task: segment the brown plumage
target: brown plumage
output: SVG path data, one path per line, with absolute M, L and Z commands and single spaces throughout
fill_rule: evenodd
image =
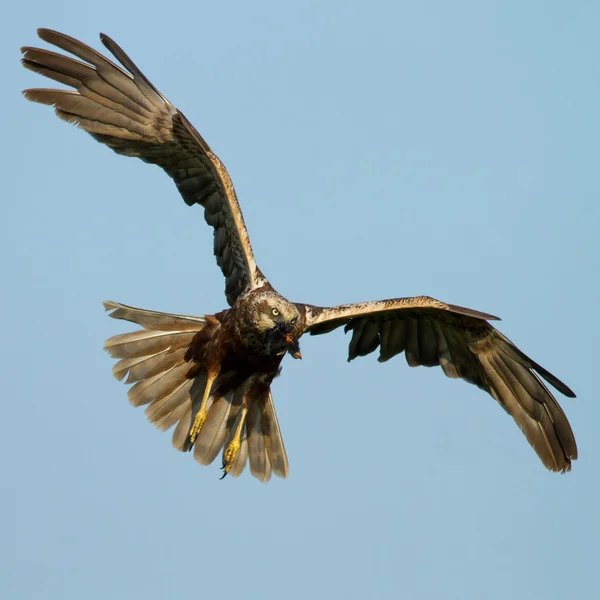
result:
M 40 38 L 82 59 L 30 47 L 23 48 L 23 65 L 74 90 L 32 89 L 24 91 L 26 99 L 53 106 L 59 117 L 78 126 L 118 153 L 158 165 L 173 179 L 186 204 L 203 206 L 206 222 L 214 228 L 214 253 L 226 280 L 225 292 L 230 308 L 212 316 L 194 317 L 148 311 L 106 301 L 111 317 L 131 321 L 143 327 L 137 331 L 108 339 L 104 348 L 118 361 L 112 370 L 116 378 L 132 385 L 127 395 L 134 406 L 147 405 L 146 417 L 162 431 L 174 426 L 173 445 L 180 451 L 193 451 L 197 461 L 208 466 L 222 450 L 224 474 L 240 475 L 249 461 L 251 473 L 261 481 L 268 481 L 272 473 L 286 478 L 288 463 L 270 389 L 286 353 L 301 359 L 298 340 L 305 332 L 318 336 L 342 326 L 352 334 L 348 360 L 379 350 L 379 361 L 385 361 L 403 352 L 410 366 L 440 366 L 448 377 L 460 378 L 485 390 L 513 417 L 546 467 L 554 471 L 569 471 L 578 449 L 567 418 L 541 378 L 569 398 L 575 394 L 563 383 L 532 360 L 487 322 L 497 317 L 423 296 L 362 303 L 327 308 L 289 302 L 273 289 L 256 264 L 236 194 L 225 167 L 192 125 L 147 79 L 117 44 L 103 34 L 100 40 L 122 65 L 118 66 L 79 41 L 48 29 L 39 29 Z

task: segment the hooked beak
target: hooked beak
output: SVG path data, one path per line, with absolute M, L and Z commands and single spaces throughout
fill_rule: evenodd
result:
M 297 341 L 295 341 L 291 334 L 287 333 L 285 337 L 285 341 L 290 347 L 288 350 L 292 357 L 296 359 L 303 359 L 299 349 L 299 345 Z

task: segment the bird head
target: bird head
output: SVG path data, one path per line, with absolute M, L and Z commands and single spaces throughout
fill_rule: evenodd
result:
M 261 301 L 257 303 L 256 323 L 265 340 L 265 348 L 268 354 L 281 354 L 287 351 L 296 359 L 302 359 L 298 339 L 301 335 L 302 329 L 300 322 L 300 312 L 297 307 L 277 294 L 268 296 Z

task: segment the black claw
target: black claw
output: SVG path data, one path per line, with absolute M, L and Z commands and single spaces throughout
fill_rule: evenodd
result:
M 219 479 L 222 480 L 225 478 L 228 473 L 228 471 L 224 471 L 224 473 L 222 475 Z M 226 467 L 222 467 L 223 471 L 225 468 Z

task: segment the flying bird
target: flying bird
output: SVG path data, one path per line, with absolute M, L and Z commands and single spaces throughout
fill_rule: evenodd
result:
M 99 37 L 121 66 L 76 39 L 48 29 L 38 29 L 39 38 L 79 58 L 32 47 L 22 47 L 22 66 L 72 89 L 25 89 L 26 99 L 53 107 L 59 118 L 76 125 L 119 154 L 138 158 L 161 167 L 172 179 L 187 205 L 201 205 L 206 222 L 214 229 L 214 254 L 225 278 L 225 296 L 230 307 L 214 315 L 190 316 L 144 310 L 113 302 L 104 303 L 112 318 L 135 322 L 142 329 L 109 338 L 104 347 L 117 361 L 112 371 L 116 378 L 130 385 L 127 398 L 135 406 L 147 405 L 146 416 L 161 431 L 174 427 L 173 444 L 179 451 L 192 451 L 199 464 L 208 465 L 221 453 L 223 474 L 241 475 L 248 461 L 252 475 L 265 483 L 273 474 L 286 478 L 289 466 L 271 392 L 271 384 L 280 371 L 285 354 L 301 359 L 299 340 L 303 334 L 322 335 L 341 327 L 351 333 L 348 361 L 378 351 L 381 363 L 403 352 L 409 366 L 440 366 L 447 377 L 463 379 L 489 393 L 514 419 L 545 466 L 552 471 L 568 472 L 578 450 L 568 419 L 542 379 L 567 397 L 575 397 L 570 388 L 526 355 L 489 323 L 497 317 L 423 296 L 324 307 L 288 301 L 273 288 L 256 263 L 234 187 L 225 166 L 183 114 L 162 95 L 115 42 L 103 33 Z

